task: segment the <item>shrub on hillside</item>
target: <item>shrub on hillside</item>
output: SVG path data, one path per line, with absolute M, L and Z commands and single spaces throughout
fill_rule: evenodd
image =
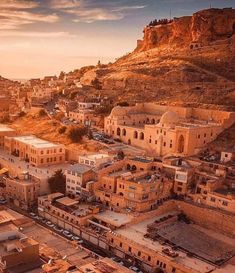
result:
M 77 143 L 82 140 L 82 137 L 87 134 L 87 128 L 85 127 L 73 127 L 69 130 L 68 135 L 69 139 L 74 143 Z
M 129 103 L 125 101 L 117 103 L 118 106 L 126 107 L 129 106 Z
M 46 111 L 44 109 L 40 109 L 38 113 L 38 116 L 41 117 L 45 116 L 46 115 Z
M 67 128 L 66 126 L 61 126 L 58 130 L 59 134 L 64 134 L 66 132 Z

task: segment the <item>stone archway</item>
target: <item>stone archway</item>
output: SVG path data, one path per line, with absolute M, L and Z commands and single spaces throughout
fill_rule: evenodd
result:
M 179 153 L 183 153 L 184 152 L 184 148 L 185 142 L 183 134 L 182 136 L 181 134 L 178 140 L 178 151 Z

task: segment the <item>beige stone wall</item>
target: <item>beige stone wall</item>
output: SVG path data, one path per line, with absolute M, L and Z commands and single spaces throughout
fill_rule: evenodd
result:
M 186 156 L 196 154 L 205 146 L 212 141 L 226 128 L 235 122 L 235 113 L 230 112 L 206 109 L 177 107 L 157 105 L 153 103 L 148 103 L 144 104 L 137 104 L 136 106 L 126 107 L 114 107 L 110 115 L 110 116 L 105 119 L 105 133 L 110 135 L 114 138 L 117 138 L 127 144 L 135 146 L 146 150 L 149 155 L 158 155 L 162 156 L 179 153 Z M 182 119 L 190 124 L 188 127 L 176 122 L 173 127 L 170 123 L 162 124 L 158 122 L 165 113 L 170 111 Z M 180 141 L 183 137 L 183 149 L 181 149 Z M 202 121 L 198 125 L 195 121 L 191 121 L 192 119 Z
M 195 223 L 210 229 L 224 233 L 231 236 L 235 237 L 235 215 L 223 212 L 223 211 L 211 208 L 207 208 L 202 206 L 192 204 L 181 201 L 175 201 L 176 206 L 177 205 L 178 209 L 183 211 L 188 217 L 192 219 Z

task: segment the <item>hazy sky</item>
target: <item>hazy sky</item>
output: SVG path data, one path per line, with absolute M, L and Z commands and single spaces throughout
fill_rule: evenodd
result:
M 94 64 L 99 60 L 104 63 L 115 60 L 115 58 L 133 50 L 135 48 L 137 39 L 142 38 L 142 29 L 150 21 L 156 18 L 161 18 L 170 17 L 170 9 L 172 12 L 172 16 L 191 15 L 192 13 L 201 9 L 212 7 L 235 7 L 235 0 L 129 0 L 0 0 L 0 75 L 10 78 L 16 78 L 23 79 L 57 74 L 62 70 L 67 72 L 85 65 Z

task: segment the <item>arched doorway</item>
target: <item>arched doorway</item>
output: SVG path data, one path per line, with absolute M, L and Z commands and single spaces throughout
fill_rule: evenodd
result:
M 140 140 L 144 140 L 144 133 L 142 131 L 140 134 Z
M 126 136 L 126 129 L 123 129 L 122 131 L 122 135 L 125 136 Z
M 131 145 L 131 140 L 129 138 L 128 143 L 128 145 Z
M 117 135 L 120 136 L 121 135 L 121 131 L 120 128 L 117 128 Z
M 179 153 L 183 153 L 184 151 L 184 141 L 185 143 L 184 136 L 182 135 L 180 135 L 178 142 L 178 151 Z
M 134 131 L 134 134 L 133 136 L 136 140 L 138 137 L 138 132 L 136 131 Z

